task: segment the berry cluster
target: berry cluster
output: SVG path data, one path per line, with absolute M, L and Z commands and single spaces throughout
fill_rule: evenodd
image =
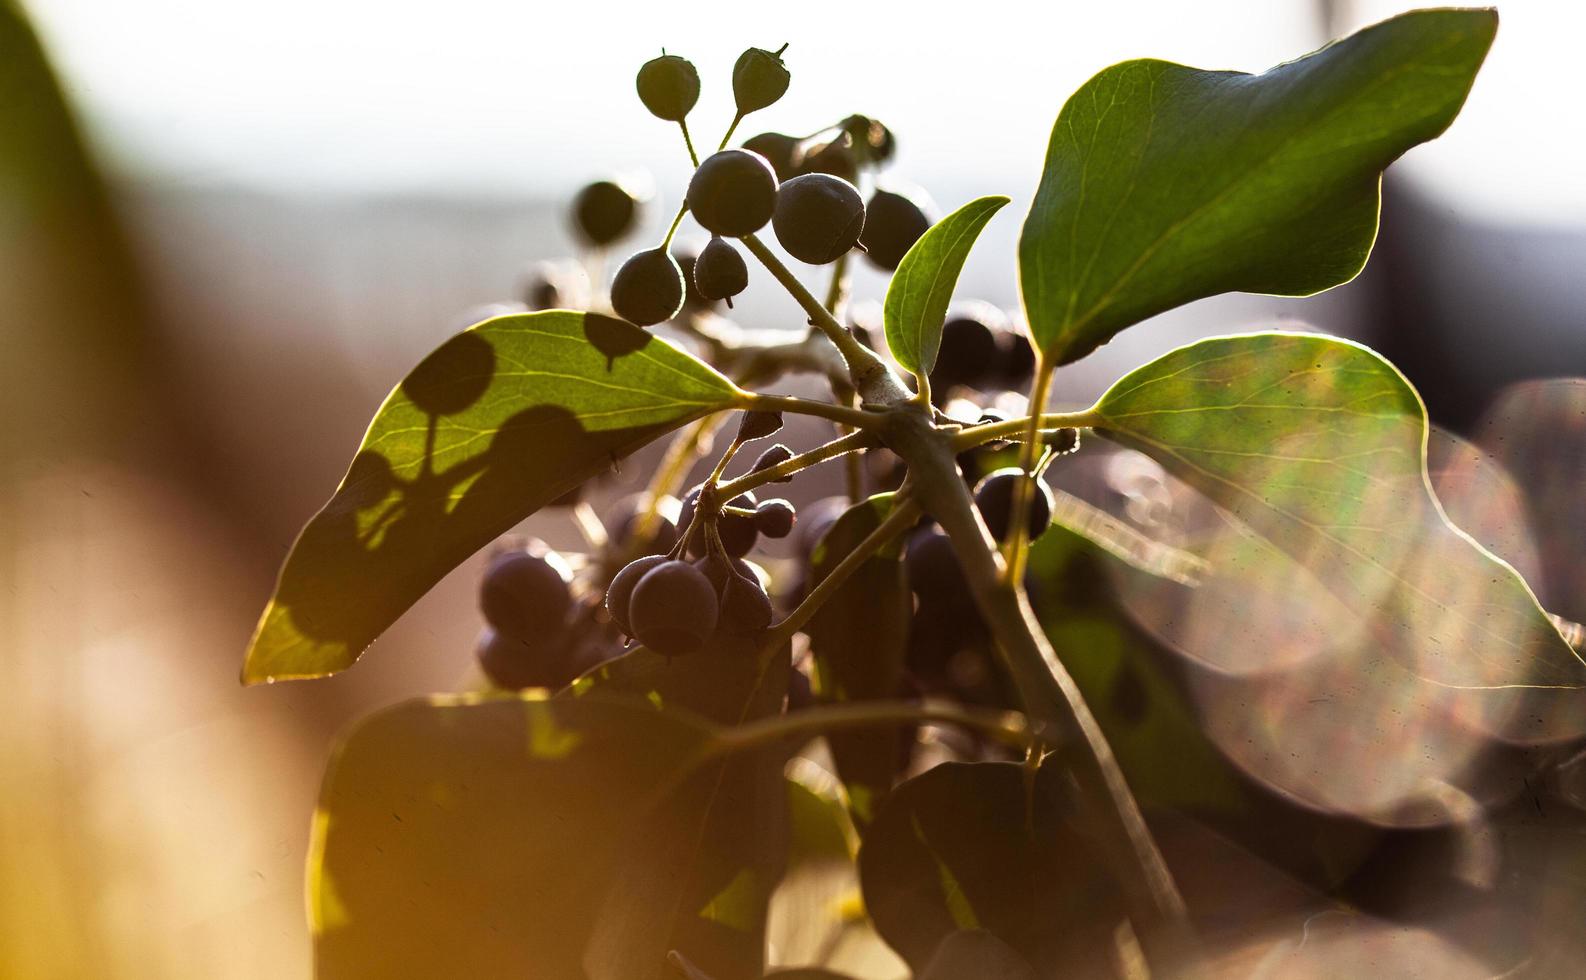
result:
M 672 322 L 697 337 L 699 318 L 732 301 L 748 287 L 749 271 L 742 244 L 768 228 L 784 252 L 805 265 L 832 265 L 857 250 L 879 269 L 893 271 L 937 217 L 936 207 L 921 189 L 877 176 L 896 156 L 896 140 L 890 128 L 868 116 L 853 115 L 804 137 L 769 130 L 722 148 L 698 160 L 683 195 L 683 207 L 661 244 L 633 252 L 617 269 L 608 289 L 610 309 L 638 326 Z M 799 580 L 808 581 L 815 547 L 853 498 L 831 496 L 796 509 L 786 498 L 763 499 L 751 490 L 724 500 L 717 491 L 721 471 L 742 445 L 778 432 L 782 419 L 773 413 L 746 412 L 733 443 L 710 479 L 653 507 L 645 494 L 623 498 L 604 517 L 605 540 L 583 567 L 582 594 L 563 615 L 588 619 L 608 635 L 594 662 L 620 651 L 619 635 L 670 658 L 693 653 L 719 634 L 755 634 L 767 629 L 775 618 L 771 577 L 751 556 L 762 539 L 790 538 Z M 908 691 L 945 693 L 976 701 L 1002 698 L 987 632 L 947 537 L 934 524 L 922 520 L 907 544 L 907 569 L 918 602 L 910 635 Z M 934 401 L 954 417 L 978 411 L 980 423 L 1004 420 L 994 404 L 1031 380 L 1036 360 L 1023 331 L 1001 310 L 986 302 L 965 301 L 948 311 L 930 384 Z M 575 197 L 570 221 L 577 237 L 588 249 L 605 250 L 636 232 L 649 200 L 629 182 L 605 180 L 590 184 Z M 1024 476 L 1004 443 L 963 452 L 958 461 L 986 525 L 996 540 L 1008 538 Z M 635 81 L 639 98 L 651 115 L 680 126 L 693 153 L 687 121 L 700 96 L 700 76 L 687 59 L 665 53 L 642 66 Z M 780 99 L 789 82 L 781 51 L 750 49 L 736 62 L 732 79 L 738 121 Z M 530 277 L 523 300 L 533 308 L 600 302 L 585 279 L 566 266 L 541 263 Z M 1052 491 L 1038 470 L 1027 493 L 1029 537 L 1039 537 L 1052 517 Z M 886 450 L 871 450 L 866 460 L 873 489 L 896 488 L 904 473 L 900 462 Z M 510 678 L 552 685 L 591 663 L 543 657 L 537 673 L 523 672 Z M 796 454 L 779 442 L 760 452 L 749 473 L 780 466 Z M 699 246 L 673 237 L 685 214 L 710 235 Z M 855 308 L 850 329 L 865 345 L 878 328 Z M 546 649 L 555 631 L 542 625 L 533 634 Z M 494 637 L 508 635 L 486 606 Z M 556 503 L 581 507 L 576 489 Z M 796 583 L 784 597 L 798 600 L 806 590 Z M 1049 444 L 1048 459 L 1073 447 Z M 809 685 L 799 673 L 794 690 Z M 506 671 L 489 670 L 502 683 Z

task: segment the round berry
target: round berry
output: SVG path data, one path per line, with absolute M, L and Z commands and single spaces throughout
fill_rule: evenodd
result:
M 653 115 L 666 121 L 681 122 L 697 103 L 700 92 L 700 80 L 695 67 L 688 61 L 678 56 L 664 55 L 645 63 L 638 72 L 636 82 L 637 92 L 642 102 Z
M 719 622 L 722 627 L 735 632 L 753 632 L 767 627 L 772 617 L 772 606 L 763 580 L 752 564 L 737 558 L 729 558 L 719 553 L 713 553 L 693 563 L 711 583 L 720 600 Z
M 1012 527 L 1011 518 L 1015 492 L 1020 482 L 1026 478 L 1022 470 L 1015 466 L 993 471 L 980 481 L 975 490 L 975 502 L 994 538 L 1000 541 L 1006 540 Z M 1035 488 L 1029 492 L 1030 501 L 1027 525 L 1029 537 L 1033 540 L 1045 532 L 1050 523 L 1053 506 L 1053 492 L 1043 479 L 1037 478 Z
M 694 280 L 694 271 L 701 248 L 695 244 L 678 240 L 673 242 L 671 254 L 683 275 L 685 288 L 683 311 L 710 309 L 715 303 L 700 294 Z
M 818 265 L 834 261 L 858 244 L 865 220 L 864 204 L 856 188 L 845 180 L 826 174 L 806 174 L 782 184 L 778 191 L 773 223 L 775 234 L 782 247 L 798 261 Z
M 910 195 L 896 191 L 878 189 L 867 204 L 864 227 L 860 239 L 866 250 L 866 257 L 880 269 L 895 270 L 907 252 L 932 224 L 932 219 L 927 212 L 928 204 L 921 194 Z
M 628 621 L 634 637 L 647 648 L 666 656 L 681 656 L 692 652 L 704 643 L 715 630 L 719 612 L 719 601 L 715 590 L 702 572 L 686 561 L 668 560 L 657 565 L 640 577 L 629 598 Z
M 537 262 L 524 274 L 520 294 L 522 303 L 531 311 L 554 309 L 585 309 L 589 302 L 590 287 L 587 275 L 582 266 L 575 262 Z
M 481 607 L 487 621 L 498 632 L 512 639 L 530 643 L 539 643 L 562 632 L 572 601 L 569 585 L 571 573 L 559 555 L 539 542 L 532 542 L 528 547 L 495 555 L 487 566 L 481 588 Z
M 944 397 L 952 387 L 960 385 L 973 387 L 981 383 L 995 367 L 998 355 L 996 319 L 991 308 L 977 304 L 961 307 L 951 313 L 943 326 L 938 356 L 930 375 L 933 389 Z
M 794 454 L 790 448 L 779 443 L 773 445 L 760 454 L 751 468 L 751 472 L 759 472 L 773 467 L 793 458 Z M 774 483 L 784 483 L 791 482 L 792 474 L 770 481 Z
M 697 293 L 708 301 L 725 300 L 730 308 L 732 304 L 732 299 L 746 288 L 748 280 L 748 270 L 743 258 L 736 248 L 722 238 L 714 236 L 701 253 L 694 266 L 693 275 L 693 284 Z
M 879 121 L 860 115 L 851 115 L 841 123 L 841 127 L 851 138 L 855 147 L 859 148 L 870 161 L 878 165 L 888 162 L 895 153 L 895 139 L 891 131 Z
M 743 143 L 743 149 L 758 153 L 770 163 L 779 181 L 784 181 L 796 175 L 795 162 L 800 142 L 798 138 L 785 134 L 774 132 L 767 132 L 756 135 Z
M 858 158 L 853 149 L 852 140 L 845 134 L 839 134 L 836 138 L 802 147 L 795 158 L 797 174 L 822 173 L 837 177 L 852 183 L 857 183 L 860 167 Z
M 1036 360 L 1033 347 L 1029 339 L 1022 330 L 1010 327 L 997 332 L 998 350 L 995 372 L 1000 382 L 1009 389 L 1017 387 L 1028 381 L 1033 376 Z
M 756 232 L 770 220 L 775 209 L 778 180 L 771 163 L 764 157 L 750 150 L 726 149 L 711 155 L 700 164 L 690 181 L 686 194 L 687 207 L 701 226 L 714 234 L 730 237 L 742 237 Z
M 631 494 L 618 500 L 602 519 L 608 538 L 608 548 L 625 550 L 630 546 L 634 528 L 645 509 L 644 494 Z M 678 502 L 670 496 L 664 496 L 659 504 L 655 520 L 642 546 L 645 554 L 665 554 L 677 543 L 678 528 L 671 515 L 677 512 Z
M 782 97 L 790 84 L 790 74 L 780 56 L 786 45 L 774 52 L 756 48 L 747 49 L 738 59 L 731 74 L 737 112 L 741 116 L 772 105 Z
M 681 310 L 685 287 L 681 269 L 675 259 L 665 250 L 658 248 L 637 252 L 625 261 L 614 277 L 611 289 L 611 304 L 617 315 L 639 326 L 649 326 L 668 320 Z
M 786 538 L 792 531 L 796 523 L 796 511 L 792 503 L 780 497 L 761 502 L 755 509 L 755 526 L 759 533 L 768 538 L 777 539 Z
M 578 662 L 565 638 L 557 636 L 531 641 L 514 638 L 486 626 L 481 634 L 476 649 L 478 663 L 493 685 L 506 690 L 518 690 L 532 687 L 561 688 L 574 679 L 579 672 Z
M 759 535 L 753 517 L 723 513 L 717 522 L 717 531 L 723 547 L 731 557 L 740 558 L 752 549 Z M 685 533 L 693 519 L 701 488 L 696 486 L 684 498 L 677 526 Z M 749 510 L 753 510 L 758 504 L 753 491 L 747 491 L 729 502 L 728 506 Z M 704 533 L 696 532 L 689 542 L 689 554 L 698 558 L 706 553 L 706 539 Z
M 623 567 L 612 579 L 606 591 L 605 606 L 612 619 L 625 635 L 632 635 L 628 613 L 632 592 L 645 573 L 670 560 L 663 554 L 640 557 Z
M 573 225 L 580 238 L 591 245 L 599 247 L 607 246 L 624 237 L 634 229 L 639 213 L 639 202 L 629 191 L 614 181 L 602 180 L 587 185 L 575 196 L 572 206 Z

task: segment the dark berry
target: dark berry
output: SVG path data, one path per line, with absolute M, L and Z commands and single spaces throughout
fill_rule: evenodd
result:
M 962 307 L 951 313 L 943 326 L 938 356 L 931 374 L 932 387 L 944 398 L 951 387 L 960 385 L 973 387 L 981 383 L 994 368 L 998 354 L 996 328 L 987 312 L 978 306 Z
M 481 587 L 481 608 L 488 622 L 496 631 L 512 639 L 532 643 L 540 643 L 561 633 L 572 601 L 569 585 L 570 573 L 560 556 L 539 542 L 531 542 L 527 547 L 498 554 L 489 561 Z
M 865 116 L 856 114 L 848 117 L 839 125 L 848 134 L 855 147 L 873 163 L 880 164 L 888 162 L 895 153 L 895 140 L 890 130 L 880 122 Z
M 781 411 L 751 410 L 745 412 L 741 419 L 737 437 L 741 441 L 751 441 L 767 437 L 776 433 L 783 427 L 784 421 Z
M 713 154 L 701 163 L 691 179 L 686 194 L 687 207 L 702 227 L 716 235 L 742 237 L 756 232 L 770 220 L 776 205 L 778 179 L 770 161 L 749 149 L 728 149 Z
M 752 632 L 768 627 L 772 616 L 772 607 L 762 579 L 753 566 L 743 560 L 714 553 L 693 563 L 711 583 L 720 601 L 719 623 L 724 628 L 736 632 Z
M 895 191 L 877 189 L 867 204 L 865 220 L 861 241 L 866 250 L 866 257 L 881 269 L 894 271 L 908 251 L 933 223 L 927 212 L 928 204 L 920 194 L 909 195 Z
M 998 381 L 1005 387 L 1011 389 L 1021 386 L 1033 376 L 1036 360 L 1034 349 L 1025 333 L 1020 329 L 1009 327 L 998 331 L 997 336 L 998 348 L 995 371 Z
M 786 537 L 792 532 L 796 522 L 796 510 L 788 500 L 775 498 L 761 502 L 755 509 L 755 525 L 758 532 L 768 538 L 779 539 Z
M 693 652 L 714 632 L 719 614 L 719 603 L 715 589 L 702 572 L 686 561 L 668 560 L 647 571 L 633 588 L 628 605 L 628 620 L 634 637 L 647 648 L 666 656 L 680 656 Z
M 717 530 L 723 546 L 729 556 L 740 558 L 753 548 L 758 536 L 753 517 L 723 513 L 717 523 Z M 683 500 L 678 526 L 685 533 L 693 519 L 700 491 L 696 486 Z M 752 491 L 747 491 L 730 501 L 728 506 L 752 511 L 758 504 Z M 693 534 L 689 543 L 689 554 L 697 558 L 706 553 L 706 537 L 701 530 Z
M 694 281 L 694 272 L 701 249 L 696 244 L 674 241 L 672 248 L 672 255 L 684 277 L 685 289 L 684 310 L 703 310 L 711 308 L 715 302 L 701 294 Z
M 828 141 L 802 145 L 795 158 L 795 168 L 798 175 L 820 173 L 838 177 L 851 183 L 857 183 L 860 168 L 858 158 L 852 148 L 852 140 L 845 134 L 840 134 L 835 138 Z
M 865 220 L 864 204 L 856 188 L 845 180 L 826 174 L 807 174 L 788 181 L 779 188 L 773 222 L 775 234 L 784 249 L 798 261 L 816 265 L 832 262 L 858 244 Z
M 783 444 L 777 443 L 765 450 L 756 460 L 751 468 L 751 472 L 759 472 L 774 467 L 794 457 L 793 451 Z M 774 483 L 784 483 L 791 482 L 792 474 L 770 481 Z
M 713 237 L 701 253 L 693 268 L 693 283 L 696 293 L 708 301 L 725 300 L 731 308 L 732 298 L 747 288 L 748 270 L 741 253 L 723 238 Z
M 628 613 L 632 592 L 644 574 L 669 560 L 665 554 L 640 557 L 626 565 L 613 577 L 606 591 L 605 606 L 612 619 L 624 634 L 632 635 Z
M 581 239 L 594 246 L 606 246 L 626 236 L 635 226 L 640 204 L 629 191 L 613 181 L 603 180 L 586 185 L 575 197 L 572 206 L 574 229 Z
M 720 617 L 723 627 L 736 632 L 755 632 L 768 628 L 773 617 L 772 603 L 768 594 L 756 577 L 736 574 L 730 576 L 722 593 L 720 603 Z
M 963 605 L 968 595 L 968 585 L 957 557 L 947 536 L 933 525 L 915 532 L 908 541 L 905 558 L 911 588 L 920 599 L 923 606 L 931 604 L 956 607 Z
M 740 116 L 768 107 L 780 99 L 789 86 L 790 74 L 780 56 L 786 45 L 774 52 L 751 47 L 739 57 L 733 69 L 732 82 L 737 111 Z
M 700 81 L 695 66 L 677 55 L 663 55 L 642 65 L 637 75 L 636 86 L 640 99 L 651 113 L 661 119 L 676 122 L 682 121 L 695 105 L 700 93 Z
M 684 295 L 684 283 L 681 270 L 676 260 L 665 250 L 657 248 L 637 252 L 625 261 L 614 277 L 611 289 L 611 304 L 617 315 L 639 326 L 650 326 L 669 319 L 681 311 Z
M 767 132 L 756 135 L 743 143 L 743 148 L 759 154 L 770 163 L 779 181 L 784 181 L 796 175 L 795 162 L 800 141 L 795 137 L 777 132 Z
M 481 634 L 476 650 L 476 657 L 481 668 L 492 683 L 501 689 L 514 690 L 534 687 L 559 688 L 573 680 L 579 672 L 579 666 L 565 637 L 558 635 L 530 641 L 511 637 L 487 626 Z
M 1027 479 L 1017 466 L 995 470 L 980 481 L 975 490 L 975 502 L 994 538 L 1005 541 L 1012 527 L 1011 518 L 1015 492 L 1021 480 Z M 1029 537 L 1033 540 L 1045 532 L 1050 523 L 1053 505 L 1053 496 L 1050 488 L 1043 479 L 1037 478 L 1034 489 L 1029 493 L 1028 529 Z
M 632 494 L 618 500 L 601 520 L 607 532 L 609 547 L 625 550 L 630 547 L 633 531 L 645 507 L 645 497 L 641 494 Z M 654 522 L 642 546 L 645 554 L 665 554 L 677 541 L 678 528 L 668 512 L 675 514 L 679 502 L 669 496 L 664 496 Z

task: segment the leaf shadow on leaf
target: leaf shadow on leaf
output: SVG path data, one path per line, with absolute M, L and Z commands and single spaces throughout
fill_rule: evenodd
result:
M 350 666 L 368 645 L 445 574 L 535 510 L 677 425 L 730 402 L 736 390 L 715 372 L 630 324 L 597 314 L 552 313 L 494 319 L 453 337 L 422 361 L 381 408 L 339 489 L 300 534 L 282 570 L 275 595 L 260 624 L 243 674 L 246 682 L 320 676 Z

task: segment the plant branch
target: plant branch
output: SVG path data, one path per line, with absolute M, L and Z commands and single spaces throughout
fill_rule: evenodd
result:
M 859 429 L 873 428 L 881 424 L 879 413 L 815 400 L 751 392 L 747 407 L 760 410 L 789 412 L 820 417 Z
M 886 442 L 907 461 L 915 495 L 948 535 L 977 605 L 992 630 L 1001 659 L 1016 686 L 1027 716 L 1039 727 L 1051 727 L 1059 740 L 1072 746 L 1073 775 L 1095 811 L 1092 816 L 1127 904 L 1129 917 L 1154 967 L 1167 976 L 1194 971 L 1197 953 L 1183 903 L 1112 752 L 1073 679 L 1056 656 L 1019 583 L 1005 574 L 1005 565 L 957 470 L 951 435 L 935 428 L 924 415 L 891 412 Z
M 1053 370 L 1047 363 L 1043 354 L 1037 360 L 1029 406 L 1030 414 L 1020 450 L 1018 466 L 1026 476 L 1014 485 L 1009 535 L 1006 544 L 1005 574 L 1014 583 L 1022 582 L 1028 554 L 1028 520 L 1023 516 L 1029 514 L 1035 482 L 1036 457 L 1039 447 L 1040 414 L 1044 411 L 1049 396 Z
M 951 445 L 956 453 L 996 440 L 1018 440 L 1026 438 L 1031 430 L 1031 416 L 968 427 L 960 430 L 952 436 Z M 1066 428 L 1090 428 L 1100 419 L 1088 410 L 1075 413 L 1042 413 L 1035 432 Z
M 1006 743 L 1021 748 L 1030 744 L 1033 735 L 1024 717 L 1018 713 L 964 705 L 944 700 L 928 699 L 921 702 L 868 701 L 816 706 L 765 718 L 726 729 L 712 748 L 712 752 L 735 752 L 793 738 L 815 737 L 836 730 L 927 722 L 950 724 L 985 733 Z
M 733 499 L 744 492 L 792 475 L 808 467 L 836 457 L 879 445 L 879 439 L 871 432 L 862 430 L 832 441 L 766 469 L 751 472 L 720 485 L 718 492 L 725 499 Z
M 828 599 L 862 564 L 897 535 L 913 524 L 921 511 L 916 502 L 899 491 L 895 497 L 891 511 L 886 518 L 832 569 L 782 622 L 775 625 L 769 632 L 761 649 L 774 650 L 789 642 L 794 634 L 800 630 Z
M 849 331 L 845 330 L 831 314 L 772 252 L 753 234 L 740 239 L 746 247 L 763 264 L 804 309 L 812 324 L 819 329 L 835 344 L 848 366 L 853 385 L 865 402 L 891 406 L 907 400 L 913 396 L 887 365 L 873 352 L 863 346 Z

